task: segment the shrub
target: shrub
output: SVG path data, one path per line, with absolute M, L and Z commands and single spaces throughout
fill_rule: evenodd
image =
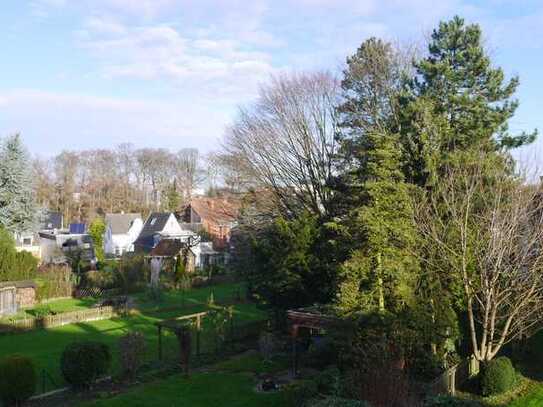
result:
M 140 332 L 132 332 L 124 335 L 119 339 L 120 360 L 123 374 L 130 379 L 134 379 L 134 378 L 142 364 L 145 350 L 145 340 L 144 335 Z
M 109 348 L 105 344 L 98 342 L 84 341 L 82 342 L 75 342 L 70 344 L 65 348 L 61 357 L 61 369 L 63 376 L 68 383 L 77 388 L 83 388 L 88 386 L 95 382 L 99 377 L 107 373 L 111 364 L 111 354 Z
M 37 287 L 36 295 L 38 300 L 42 301 L 46 299 L 64 297 L 69 297 L 72 295 L 74 278 L 70 267 L 65 265 L 42 265 L 39 270 L 38 276 L 35 280 Z
M 337 360 L 337 351 L 334 342 L 329 338 L 319 338 L 318 340 L 313 342 L 310 346 L 307 355 L 307 359 L 306 364 L 311 367 L 318 369 L 322 369 L 328 366 L 336 364 Z
M 310 404 L 313 407 L 370 407 L 370 405 L 364 401 L 334 397 L 328 397 L 321 400 L 316 400 Z
M 309 380 L 299 382 L 290 384 L 286 386 L 284 391 L 285 405 L 291 407 L 301 407 L 307 405 L 314 398 L 318 395 L 318 388 L 316 382 Z
M 155 303 L 160 303 L 163 301 L 164 297 L 164 293 L 162 288 L 158 286 L 149 286 L 146 290 L 145 294 L 148 301 Z
M 515 385 L 516 379 L 516 372 L 509 358 L 502 356 L 488 362 L 483 368 L 481 374 L 481 380 L 480 382 L 482 395 L 487 396 L 499 394 L 508 391 Z
M 335 367 L 329 367 L 318 374 L 315 379 L 319 392 L 325 394 L 331 394 L 336 391 L 339 387 L 340 383 L 340 371 Z
M 43 318 L 50 315 L 53 315 L 54 313 L 48 305 L 40 305 L 29 311 L 27 312 L 32 314 L 35 318 Z
M 474 401 L 459 399 L 458 398 L 446 395 L 442 395 L 428 399 L 424 404 L 424 407 L 478 407 L 479 403 L 474 402 Z
M 26 400 L 34 394 L 37 382 L 37 377 L 34 365 L 31 359 L 20 355 L 14 355 L 4 358 L 0 363 L 0 398 L 5 405 L 17 405 Z

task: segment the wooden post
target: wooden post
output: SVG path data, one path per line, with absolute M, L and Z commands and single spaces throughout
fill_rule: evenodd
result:
M 200 341 L 201 321 L 201 316 L 199 313 L 196 318 L 196 353 L 199 358 L 200 355 Z
M 291 329 L 292 342 L 293 362 L 293 369 L 292 373 L 295 378 L 298 374 L 298 360 L 297 343 L 298 329 L 298 325 L 293 325 Z
M 160 361 L 162 361 L 162 328 L 159 324 L 158 326 L 158 356 Z

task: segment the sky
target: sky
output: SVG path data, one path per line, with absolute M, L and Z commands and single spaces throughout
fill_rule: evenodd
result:
M 495 63 L 503 68 L 507 76 L 518 75 L 520 79 L 518 113 L 509 125 L 513 131 L 543 129 L 542 103 L 540 99 L 543 89 L 543 0 L 194 0 L 4 0 L 0 6 L 0 48 L 2 59 L 0 73 L 0 137 L 19 131 L 32 154 L 48 157 L 66 149 L 109 148 L 128 141 L 138 147 L 164 147 L 173 150 L 193 146 L 205 152 L 219 149 L 225 127 L 235 118 L 238 107 L 256 99 L 259 84 L 280 73 L 322 69 L 339 72 L 346 58 L 368 37 L 377 36 L 394 42 L 423 44 L 439 21 L 457 14 L 482 26 L 486 43 Z M 525 161 L 543 155 L 543 135 L 537 143 L 515 154 Z

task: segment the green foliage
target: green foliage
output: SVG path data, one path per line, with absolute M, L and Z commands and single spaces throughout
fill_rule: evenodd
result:
M 513 116 L 518 106 L 518 102 L 512 98 L 517 89 L 519 82 L 518 76 L 506 81 L 502 69 L 493 67 L 492 62 L 483 45 L 483 38 L 480 26 L 476 24 L 465 24 L 465 20 L 457 16 L 449 21 L 441 22 L 438 28 L 434 30 L 428 48 L 430 54 L 416 65 L 418 78 L 415 84 L 417 94 L 432 100 L 435 113 L 447 115 L 452 131 L 452 139 L 443 140 L 443 147 L 447 149 L 466 149 L 476 144 L 490 150 L 502 147 L 516 147 L 533 142 L 536 133 L 529 134 L 523 133 L 517 136 L 511 135 L 508 131 L 507 121 Z
M 35 230 L 35 226 L 38 224 L 41 213 L 35 201 L 33 185 L 34 186 L 31 160 L 29 155 L 22 143 L 20 136 L 17 134 L 3 140 L 0 150 L 0 226 L 12 233 L 21 233 Z
M 178 211 L 180 208 L 182 199 L 180 194 L 177 189 L 177 185 L 175 180 L 167 189 L 166 194 L 166 205 L 165 210 L 172 212 Z
M 497 395 L 505 392 L 513 388 L 516 383 L 517 375 L 515 370 L 509 358 L 503 356 L 494 359 L 488 362 L 484 365 L 480 374 L 481 375 L 480 380 L 481 391 L 484 396 Z
M 367 402 L 358 400 L 341 398 L 337 397 L 328 397 L 319 400 L 315 400 L 309 404 L 313 407 L 371 407 Z
M 323 260 L 327 255 L 324 246 L 326 242 L 324 235 L 324 228 L 313 216 L 305 215 L 291 221 L 280 218 L 263 230 L 258 239 L 253 239 L 251 252 L 253 267 L 244 271 L 252 293 L 266 305 L 281 312 L 287 309 L 327 302 L 331 299 L 334 288 L 334 271 L 333 264 L 326 268 Z
M 341 381 L 342 380 L 340 370 L 336 367 L 328 367 L 320 372 L 314 379 L 317 385 L 319 393 L 331 395 L 339 393 Z
M 364 156 L 363 175 L 359 202 L 349 213 L 345 223 L 349 239 L 354 243 L 352 255 L 344 264 L 341 271 L 342 280 L 338 304 L 344 312 L 380 310 L 398 311 L 413 302 L 413 290 L 416 282 L 417 262 L 412 253 L 415 242 L 415 235 L 412 210 L 408 185 L 404 181 L 400 166 L 400 156 L 397 136 L 384 133 L 367 133 L 365 137 Z
M 0 227 L 0 281 L 12 281 L 33 279 L 36 276 L 38 260 L 30 253 L 25 251 L 18 252 L 15 248 L 15 244 L 13 239 L 11 233 L 2 227 Z
M 50 306 L 46 305 L 41 305 L 36 307 L 31 311 L 33 316 L 36 318 L 41 318 L 54 314 Z
M 91 385 L 101 376 L 105 375 L 109 370 L 112 359 L 108 346 L 100 342 L 84 341 L 79 342 L 74 342 L 68 345 L 64 350 L 61 357 L 61 371 L 63 376 L 66 381 L 76 388 L 83 388 Z
M 4 358 L 0 362 L 0 398 L 6 406 L 13 405 L 19 405 L 33 395 L 35 391 L 37 383 L 37 376 L 35 367 L 33 361 L 28 357 L 20 355 L 12 355 Z
M 456 397 L 445 395 L 441 395 L 439 396 L 433 397 L 425 401 L 424 407 L 478 407 L 481 405 L 474 401 L 456 398 Z
M 98 262 L 103 262 L 105 258 L 104 249 L 104 235 L 106 230 L 106 226 L 104 220 L 100 217 L 98 217 L 93 220 L 89 226 L 88 232 L 92 239 L 94 249 Z
M 134 379 L 143 362 L 146 348 L 145 337 L 141 332 L 128 332 L 119 339 L 119 348 L 121 368 L 124 375 L 130 379 Z
M 223 307 L 210 310 L 206 316 L 206 319 L 209 323 L 209 331 L 211 332 L 214 339 L 215 346 L 215 350 L 217 353 L 224 342 L 225 342 L 227 334 L 228 323 L 233 312 L 232 308 Z
M 146 289 L 145 293 L 147 300 L 151 302 L 156 304 L 161 303 L 164 299 L 164 290 L 159 286 L 150 286 Z
M 318 395 L 318 388 L 316 382 L 311 380 L 306 380 L 298 382 L 292 383 L 285 386 L 283 391 L 284 401 L 284 405 L 288 407 L 303 407 L 307 405 L 314 398 Z
M 309 348 L 306 357 L 307 358 L 306 363 L 309 366 L 318 369 L 322 369 L 331 365 L 335 364 L 337 361 L 337 350 L 333 341 L 328 337 L 322 339 L 317 343 L 312 343 Z
M 47 299 L 63 297 L 68 297 L 72 295 L 72 291 L 74 280 L 74 276 L 73 276 L 70 268 L 66 266 L 49 265 L 40 268 L 38 277 L 35 280 L 37 287 L 36 295 L 38 300 L 42 301 Z

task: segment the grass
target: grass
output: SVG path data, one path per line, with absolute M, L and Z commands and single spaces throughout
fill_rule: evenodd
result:
M 240 407 L 268 407 L 282 405 L 282 395 L 278 393 L 256 393 L 255 388 L 255 380 L 249 373 L 232 373 L 210 372 L 208 373 L 196 373 L 187 378 L 182 375 L 175 375 L 163 380 L 140 386 L 126 393 L 110 399 L 96 401 L 82 404 L 81 407 L 116 407 L 149 406 L 155 407 L 178 406 L 202 407 L 217 406 Z
M 138 386 L 123 394 L 110 398 L 83 403 L 80 407 L 103 406 L 154 406 L 158 407 L 167 406 L 226 406 L 230 407 L 245 406 L 263 407 L 283 405 L 283 395 L 279 393 L 256 393 L 256 384 L 255 374 L 264 373 L 280 372 L 288 368 L 288 359 L 284 357 L 277 357 L 272 361 L 264 361 L 256 351 L 251 351 L 217 363 L 204 372 L 192 373 L 189 378 L 182 375 L 176 375 Z
M 77 311 L 87 309 L 93 305 L 96 304 L 97 300 L 92 298 L 76 299 L 68 298 L 70 299 L 63 299 L 55 300 L 40 304 L 30 308 L 20 310 L 17 314 L 0 318 L 0 322 L 15 319 L 22 319 L 32 317 L 36 314 L 36 310 L 42 308 L 46 308 L 55 313 L 59 313 Z
M 157 360 L 158 337 L 155 323 L 161 320 L 199 312 L 208 309 L 206 301 L 210 291 L 214 290 L 215 299 L 219 301 L 231 299 L 231 295 L 238 287 L 234 284 L 228 284 L 223 286 L 210 287 L 192 290 L 186 294 L 186 307 L 180 308 L 179 299 L 182 294 L 178 292 L 170 292 L 165 294 L 163 303 L 157 304 L 147 300 L 144 294 L 137 295 L 137 304 L 140 309 L 131 315 L 121 318 L 68 325 L 44 330 L 38 330 L 11 335 L 0 336 L 0 357 L 15 353 L 26 355 L 33 359 L 39 372 L 45 370 L 52 378 L 54 383 L 49 383 L 48 389 L 63 385 L 63 380 L 61 376 L 59 362 L 62 351 L 70 343 L 77 340 L 93 340 L 103 342 L 110 346 L 113 354 L 114 362 L 113 367 L 114 373 L 118 371 L 118 356 L 117 345 L 119 337 L 128 332 L 136 330 L 142 332 L 146 338 L 147 348 L 145 357 L 147 361 Z M 266 316 L 252 304 L 239 304 L 234 307 L 234 320 L 235 324 L 261 320 Z M 178 345 L 175 337 L 170 332 L 165 332 L 163 336 L 164 353 L 167 358 L 177 354 Z M 202 335 L 203 351 L 213 346 L 208 337 Z M 203 328 L 205 333 L 208 326 L 204 318 Z

